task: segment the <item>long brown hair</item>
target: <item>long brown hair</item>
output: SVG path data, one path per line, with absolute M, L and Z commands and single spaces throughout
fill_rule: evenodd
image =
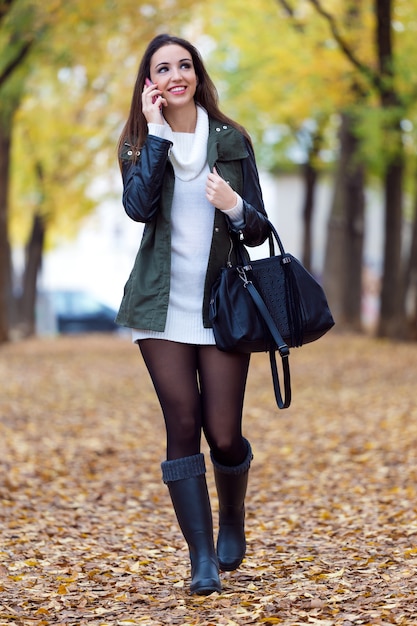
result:
M 250 137 L 245 129 L 220 111 L 218 103 L 218 92 L 205 67 L 199 52 L 191 43 L 184 39 L 166 34 L 162 34 L 155 37 L 149 44 L 140 63 L 134 87 L 129 115 L 120 137 L 118 145 L 119 160 L 122 148 L 127 143 L 132 149 L 134 155 L 143 145 L 148 133 L 147 122 L 142 112 L 142 102 L 141 98 L 146 79 L 150 74 L 150 66 L 151 58 L 158 49 L 166 45 L 177 44 L 188 51 L 192 59 L 198 82 L 194 99 L 196 103 L 201 105 L 207 112 L 210 117 L 224 123 L 231 125 L 239 130 L 250 141 Z

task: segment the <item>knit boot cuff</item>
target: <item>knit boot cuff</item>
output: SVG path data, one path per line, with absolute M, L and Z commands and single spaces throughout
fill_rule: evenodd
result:
M 161 463 L 162 477 L 164 483 L 172 482 L 189 478 L 205 474 L 206 470 L 204 457 L 205 456 L 201 453 L 195 455 L 172 460 L 165 461 Z
M 245 473 L 249 470 L 253 457 L 252 450 L 251 446 L 248 440 L 244 438 L 244 440 L 247 446 L 247 454 L 244 460 L 240 465 L 234 466 L 226 466 L 219 463 L 214 459 L 212 452 L 210 452 L 211 460 L 215 469 L 219 472 L 226 474 L 233 475 L 241 475 Z

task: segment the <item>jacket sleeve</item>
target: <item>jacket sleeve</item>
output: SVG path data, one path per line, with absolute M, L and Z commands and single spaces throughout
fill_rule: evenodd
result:
M 244 225 L 240 230 L 243 243 L 251 247 L 261 245 L 267 238 L 270 231 L 267 216 L 264 205 L 254 153 L 251 144 L 247 142 L 247 148 L 249 153 L 248 157 L 242 160 L 243 190 L 242 194 L 244 218 Z
M 159 208 L 163 178 L 170 149 L 173 144 L 169 141 L 149 134 L 136 162 L 122 159 L 122 168 L 123 190 L 122 202 L 127 214 L 132 220 L 145 223 L 151 221 Z

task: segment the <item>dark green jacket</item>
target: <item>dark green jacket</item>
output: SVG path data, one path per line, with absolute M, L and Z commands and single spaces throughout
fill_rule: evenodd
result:
M 171 259 L 171 237 L 170 218 L 175 179 L 172 165 L 168 158 L 172 143 L 166 140 L 149 134 L 136 162 L 132 161 L 132 152 L 128 144 L 122 154 L 123 204 L 127 213 L 133 220 L 145 223 L 141 244 L 130 276 L 125 286 L 123 297 L 116 320 L 121 326 L 159 331 L 164 331 L 169 298 Z M 218 172 L 243 199 L 245 225 L 239 233 L 234 232 L 230 221 L 220 210 L 216 210 L 206 277 L 202 313 L 204 327 L 210 327 L 209 308 L 211 288 L 221 269 L 226 265 L 230 251 L 232 263 L 236 261 L 232 242 L 236 242 L 239 236 L 247 246 L 260 245 L 267 237 L 269 231 L 252 147 L 240 132 L 233 127 L 214 120 L 209 120 L 209 136 L 207 146 L 207 156 L 210 172 L 215 165 Z

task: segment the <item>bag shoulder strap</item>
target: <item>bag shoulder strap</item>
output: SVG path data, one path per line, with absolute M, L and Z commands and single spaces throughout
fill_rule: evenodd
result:
M 277 347 L 281 357 L 283 370 L 284 390 L 284 400 L 282 397 L 279 380 L 275 351 L 272 349 L 269 351 L 272 376 L 276 401 L 279 408 L 284 409 L 289 407 L 291 402 L 291 386 L 289 362 L 289 347 L 284 341 L 274 321 L 256 288 L 251 281 L 247 281 L 243 285 L 248 291 L 259 311 L 265 321 Z

